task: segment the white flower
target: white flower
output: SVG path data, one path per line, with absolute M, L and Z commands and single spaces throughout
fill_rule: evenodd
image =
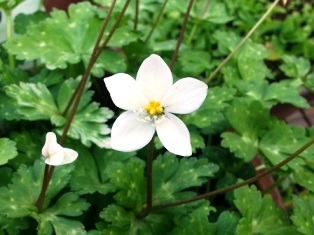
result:
M 42 149 L 42 155 L 46 158 L 45 162 L 46 164 L 55 166 L 67 164 L 71 163 L 76 160 L 77 156 L 78 158 L 78 154 L 77 152 L 73 150 L 68 148 L 64 148 L 60 145 L 57 142 L 56 135 L 52 132 L 48 132 L 46 135 L 46 140 L 45 144 Z
M 104 79 L 107 88 L 113 101 L 116 106 L 127 111 L 123 113 L 117 118 L 112 127 L 111 134 L 111 147 L 116 150 L 128 152 L 140 149 L 149 143 L 156 131 L 161 142 L 168 151 L 181 156 L 190 156 L 192 153 L 189 131 L 183 122 L 171 113 L 182 114 L 191 113 L 200 107 L 207 95 L 207 85 L 203 82 L 193 78 L 183 78 L 173 84 L 172 74 L 166 63 L 157 55 L 153 54 L 144 60 L 138 71 L 137 76 L 135 81 L 130 75 L 123 73 L 119 73 Z

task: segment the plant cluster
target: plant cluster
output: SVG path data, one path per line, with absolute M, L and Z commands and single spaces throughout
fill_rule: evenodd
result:
M 314 147 L 314 130 L 309 122 L 307 126 L 295 126 L 285 121 L 276 111 L 284 104 L 291 109 L 303 111 L 310 107 L 310 99 L 314 92 L 314 8 L 310 1 L 286 1 L 208 0 L 170 1 L 166 0 L 84 1 L 69 5 L 68 10 L 54 9 L 50 12 L 39 10 L 31 14 L 21 14 L 11 20 L 12 10 L 24 0 L 0 0 L 0 7 L 7 18 L 6 39 L 0 47 L 0 234 L 82 234 L 141 235 L 158 234 L 181 235 L 236 234 L 240 235 L 263 234 L 281 235 L 314 234 Z M 168 89 L 178 96 L 169 95 L 165 98 L 171 108 L 163 107 L 159 100 L 148 100 L 143 107 L 144 118 L 155 125 L 142 124 L 151 131 L 145 138 L 139 134 L 123 139 L 125 132 L 133 132 L 135 123 L 130 121 L 122 109 L 134 112 L 133 103 L 125 107 L 126 102 L 138 95 L 131 76 L 139 83 L 154 72 L 159 80 L 165 73 L 172 74 L 174 85 Z M 156 67 L 147 67 L 142 75 L 138 75 L 146 58 L 157 58 Z M 144 91 L 147 98 L 160 88 L 154 82 L 152 88 Z M 122 127 L 114 129 L 115 121 L 122 117 L 126 120 Z M 121 87 L 121 92 L 117 97 L 112 88 L 114 82 L 115 89 Z M 168 64 L 166 72 L 159 72 L 163 63 Z M 162 126 L 163 117 L 170 123 Z

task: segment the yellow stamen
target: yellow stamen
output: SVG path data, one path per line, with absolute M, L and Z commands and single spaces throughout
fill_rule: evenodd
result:
M 161 106 L 160 102 L 157 102 L 153 100 L 151 101 L 150 101 L 148 105 L 146 105 L 144 109 L 145 109 L 146 112 L 152 116 L 159 115 L 163 114 L 163 108 Z

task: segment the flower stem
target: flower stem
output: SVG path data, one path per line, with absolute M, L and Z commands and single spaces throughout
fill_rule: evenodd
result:
M 259 20 L 252 28 L 248 33 L 242 40 L 234 49 L 221 63 L 214 71 L 210 76 L 205 82 L 207 84 L 209 84 L 220 70 L 221 70 L 223 66 L 229 62 L 230 60 L 236 53 L 245 43 L 251 36 L 262 23 L 268 16 L 279 2 L 281 0 L 275 0 L 271 6 L 269 8 Z
M 81 81 L 78 86 L 76 90 L 72 96 L 70 101 L 64 113 L 65 114 L 72 104 L 73 101 L 74 103 L 70 113 L 63 131 L 60 141 L 61 146 L 65 141 L 66 137 L 75 114 L 79 103 L 83 93 L 84 88 L 89 76 L 91 70 L 99 55 L 99 48 L 98 48 L 105 30 L 114 7 L 117 0 L 113 0 L 110 8 L 99 34 L 94 47 L 93 52 L 90 59 L 87 67 Z M 46 164 L 44 172 L 44 175 L 42 187 L 40 194 L 37 200 L 36 204 L 35 204 L 39 212 L 42 210 L 46 192 L 55 167 L 54 166 L 50 166 Z
M 167 208 L 192 202 L 203 199 L 208 198 L 215 195 L 224 193 L 241 187 L 255 182 L 256 181 L 270 174 L 285 165 L 299 155 L 314 143 L 314 138 L 309 140 L 309 141 L 296 151 L 287 158 L 271 168 L 260 174 L 239 183 L 229 186 L 207 193 L 198 196 L 183 200 L 175 202 L 160 205 L 154 206 L 152 207 L 152 211 L 154 211 Z
M 100 55 L 103 49 L 106 47 L 114 33 L 123 17 L 131 0 L 127 0 L 119 16 L 109 33 L 102 45 L 100 46 L 96 52 L 96 57 L 97 59 Z
M 102 27 L 95 43 L 94 47 L 90 60 L 83 76 L 77 88 L 73 94 L 66 108 L 63 113 L 63 116 L 65 116 L 68 111 L 73 103 L 74 100 L 77 95 L 78 91 L 80 90 L 83 85 L 84 88 L 86 83 L 85 81 L 84 87 L 83 84 L 84 80 L 87 80 L 89 74 L 93 66 L 97 59 L 100 54 L 97 55 L 97 51 L 99 50 L 99 46 L 103 35 L 105 31 L 109 21 L 111 15 L 113 10 L 116 3 L 116 0 L 113 0 L 113 1 L 110 7 L 107 15 L 103 23 Z
M 168 1 L 169 0 L 165 0 L 162 6 L 156 19 L 150 31 L 145 40 L 145 45 L 148 42 L 154 31 L 156 29 L 161 17 L 163 13 L 165 8 Z
M 154 139 L 152 139 L 149 144 L 148 147 L 147 159 L 146 174 L 146 179 L 147 181 L 146 186 L 147 190 L 146 195 L 146 205 L 144 211 L 139 214 L 138 217 L 138 218 L 142 218 L 142 219 L 149 215 L 152 210 L 152 206 L 153 188 L 152 189 L 153 182 L 152 184 L 153 179 L 152 176 L 153 172 L 153 168 L 154 148 Z
M 48 175 L 50 166 L 47 164 L 46 163 L 44 171 L 44 175 L 43 179 L 42 188 L 39 196 L 35 204 L 36 208 L 37 207 L 39 213 L 42 209 L 42 208 L 44 201 L 45 196 L 48 186 L 49 181 L 48 179 Z
M 172 59 L 170 65 L 170 69 L 172 70 L 180 47 L 181 43 L 182 42 L 185 30 L 188 20 L 190 13 L 190 11 L 192 7 L 194 0 L 190 0 L 189 3 L 184 19 L 182 27 L 180 31 L 180 33 L 175 50 L 173 54 Z
M 139 8 L 139 1 L 141 0 L 136 0 L 135 11 L 134 26 L 134 28 L 132 29 L 137 30 L 138 22 Z

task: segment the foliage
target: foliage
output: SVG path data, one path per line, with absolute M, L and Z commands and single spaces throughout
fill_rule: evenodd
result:
M 49 13 L 39 10 L 31 14 L 18 14 L 11 23 L 10 14 L 23 0 L 0 0 L 0 6 L 8 22 L 0 27 L 10 29 L 13 22 L 15 35 L 3 30 L 0 34 L 7 34 L 7 40 L 0 45 L 0 234 L 90 234 L 135 235 L 242 234 L 312 234 L 314 230 L 313 216 L 314 210 L 314 147 L 309 147 L 293 160 L 267 177 L 275 183 L 263 187 L 263 182 L 188 203 L 184 201 L 178 206 L 162 206 L 188 199 L 235 184 L 254 176 L 259 169 L 270 168 L 287 158 L 314 137 L 314 129 L 310 126 L 296 126 L 276 112 L 282 106 L 304 113 L 310 107 L 314 89 L 313 53 L 314 11 L 310 1 L 291 1 L 285 6 L 278 4 L 250 38 L 213 79 L 208 78 L 221 62 L 235 49 L 242 39 L 266 11 L 270 5 L 269 1 L 198 0 L 193 3 L 180 48 L 172 70 L 174 79 L 193 77 L 208 83 L 209 88 L 206 99 L 197 111 L 180 117 L 189 129 L 193 153 L 193 157 L 183 158 L 167 152 L 157 137 L 154 138 L 154 156 L 151 172 L 146 172 L 148 146 L 136 152 L 125 153 L 110 149 L 110 129 L 120 110 L 112 105 L 110 96 L 103 82 L 104 77 L 123 72 L 136 76 L 139 65 L 152 53 L 159 54 L 169 65 L 175 50 L 189 1 L 168 1 L 161 13 L 165 1 L 141 0 L 136 16 L 137 1 L 131 1 L 122 18 L 118 21 L 126 0 L 117 2 L 110 17 L 108 11 L 111 1 L 85 1 L 70 5 L 67 10 L 55 9 Z M 35 206 L 44 181 L 45 165 L 41 154 L 45 133 L 55 131 L 65 148 L 72 148 L 80 154 L 75 163 L 56 167 L 53 171 L 42 208 Z M 99 45 L 111 37 L 93 64 L 74 117 L 70 112 L 74 106 L 73 95 L 78 93 L 80 84 L 88 67 L 99 32 L 106 18 L 108 23 Z M 147 208 L 148 174 L 152 174 L 152 211 L 146 216 L 142 216 Z M 267 193 L 275 189 L 280 203 Z M 262 159 L 261 165 L 254 164 L 257 158 Z

